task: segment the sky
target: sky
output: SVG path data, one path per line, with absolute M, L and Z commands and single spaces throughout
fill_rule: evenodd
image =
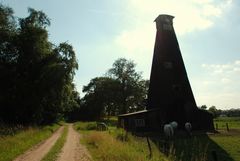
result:
M 10 7 L 15 11 L 15 16 L 22 18 L 28 15 L 27 8 L 30 7 L 45 12 L 51 20 L 51 26 L 48 28 L 50 41 L 56 44 L 63 42 L 67 42 L 73 46 L 77 56 L 79 67 L 74 80 L 77 89 L 83 97 L 82 87 L 88 84 L 91 79 L 95 77 L 103 76 L 112 65 L 115 60 L 122 57 L 132 60 L 136 63 L 136 70 L 142 72 L 143 79 L 149 79 L 151 67 L 154 45 L 156 30 L 154 19 L 160 14 L 169 14 L 175 16 L 173 21 L 176 34 L 193 92 L 198 106 L 205 105 L 210 106 L 214 105 L 219 109 L 240 108 L 240 44 L 240 1 L 236 0 L 128 0 L 67 0 L 51 0 L 47 1 L 33 0 L 0 0 L 1 3 Z

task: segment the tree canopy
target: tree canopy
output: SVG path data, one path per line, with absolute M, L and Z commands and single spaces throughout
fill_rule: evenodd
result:
M 85 95 L 82 99 L 81 110 L 82 108 L 82 113 L 86 113 L 94 119 L 100 118 L 101 116 L 122 114 L 125 113 L 132 112 L 144 109 L 143 103 L 146 98 L 148 85 L 148 81 L 142 79 L 141 73 L 135 71 L 135 64 L 131 61 L 124 58 L 118 58 L 113 64 L 112 68 L 110 68 L 104 77 L 98 77 L 94 78 L 90 81 L 88 85 L 84 86 L 83 91 Z
M 29 15 L 25 18 L 16 19 L 11 8 L 0 5 L 0 90 L 0 104 L 1 110 L 0 117 L 0 121 L 16 123 L 34 123 L 38 124 L 54 122 L 77 106 L 79 106 L 78 101 L 79 95 L 76 91 L 73 83 L 73 79 L 75 72 L 78 68 L 75 53 L 72 46 L 67 43 L 60 43 L 59 45 L 55 45 L 48 40 L 48 33 L 47 28 L 50 24 L 50 20 L 45 13 L 29 8 Z

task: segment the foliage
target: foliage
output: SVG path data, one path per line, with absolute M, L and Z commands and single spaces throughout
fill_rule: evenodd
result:
M 240 117 L 240 110 L 239 108 L 235 108 L 234 110 L 234 108 L 223 110 L 219 109 L 218 110 L 216 106 L 210 106 L 209 109 L 206 105 L 203 105 L 199 107 L 200 109 L 207 110 L 207 107 L 208 109 L 208 111 L 213 114 L 214 118 L 221 116 L 236 117 Z
M 221 114 L 229 117 L 240 117 L 240 108 L 236 109 L 233 109 L 223 110 L 222 109 Z
M 74 124 L 74 128 L 77 130 L 96 130 L 97 129 L 97 125 L 96 122 L 78 122 Z
M 207 110 L 207 106 L 206 105 L 202 105 L 201 107 L 200 105 L 200 109 Z
M 108 126 L 116 127 L 118 124 L 118 117 L 114 116 L 108 116 L 104 118 L 102 118 L 101 122 L 103 122 Z
M 208 110 L 211 114 L 212 113 L 214 118 L 218 117 L 221 113 L 221 110 L 218 110 L 215 106 L 211 106 L 211 108 L 210 106 Z
M 109 70 L 107 74 L 111 77 L 115 79 L 119 82 L 119 89 L 120 95 L 119 95 L 121 102 L 119 113 L 121 114 L 129 112 L 133 112 L 140 109 L 138 109 L 140 103 L 144 101 L 145 98 L 146 100 L 147 91 L 148 85 L 147 87 L 147 82 L 142 79 L 141 73 L 135 71 L 136 64 L 132 61 L 128 60 L 124 58 L 118 58 L 113 64 L 112 68 L 110 69 Z
M 122 113 L 133 112 L 144 109 L 144 105 L 143 103 L 146 98 L 148 86 L 149 82 L 142 79 L 141 74 L 135 71 L 135 65 L 132 61 L 124 59 L 125 58 L 120 58 L 115 61 L 112 68 L 108 70 L 105 77 L 97 77 L 92 79 L 88 85 L 84 86 L 83 91 L 85 95 L 81 102 L 81 107 L 78 112 L 80 114 L 79 117 L 86 120 L 97 120 L 105 116 L 114 116 Z
M 65 126 L 62 134 L 61 137 L 60 136 L 54 145 L 50 150 L 44 157 L 42 160 L 43 161 L 55 161 L 57 159 L 58 155 L 61 151 L 61 150 L 64 145 L 64 144 L 66 141 L 68 130 L 67 126 Z
M 25 127 L 19 124 L 16 125 L 12 124 L 8 124 L 0 123 L 0 136 L 3 136 L 12 135 L 12 136 L 16 134 L 22 130 L 24 130 Z
M 26 151 L 26 150 L 49 137 L 55 131 L 59 128 L 59 125 L 58 124 L 54 124 L 52 125 L 41 127 L 37 127 L 39 128 L 33 127 L 25 128 L 25 129 L 12 136 L 11 135 L 7 136 L 0 136 L 0 161 L 10 161 L 12 160 L 19 155 Z
M 75 53 L 72 46 L 66 43 L 61 43 L 57 46 L 48 41 L 48 31 L 45 29 L 50 25 L 50 21 L 46 14 L 41 11 L 37 11 L 29 7 L 29 15 L 25 18 L 20 18 L 18 22 L 13 15 L 13 11 L 11 8 L 0 5 L 0 59 L 0 104 L 1 108 L 0 119 L 4 122 L 26 124 L 44 124 L 58 121 L 63 115 L 68 113 L 75 108 L 79 108 L 78 98 L 79 98 L 78 94 L 75 90 L 73 82 L 73 77 L 78 66 L 76 59 Z
M 97 130 L 97 122 L 93 121 L 88 122 L 84 121 L 84 122 L 82 121 L 80 122 L 76 122 L 74 125 L 75 129 L 78 130 L 84 131 L 85 129 L 85 131 L 88 130 Z M 104 123 L 111 129 L 112 127 L 116 127 L 118 122 L 117 117 L 114 117 L 113 116 L 109 117 L 103 118 L 100 120 L 99 121 Z
M 119 99 L 118 97 L 120 93 L 119 92 L 119 85 L 117 81 L 111 78 L 105 77 L 97 77 L 93 79 L 92 79 L 88 85 L 83 87 L 83 92 L 87 92 L 82 100 L 82 104 L 83 103 L 81 107 L 83 111 L 86 115 L 87 112 L 87 116 L 93 119 L 95 119 L 99 118 L 105 114 L 105 113 L 109 115 L 115 115 L 116 110 L 119 103 Z

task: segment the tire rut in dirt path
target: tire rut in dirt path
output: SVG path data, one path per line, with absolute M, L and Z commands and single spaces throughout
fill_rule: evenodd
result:
M 91 156 L 89 154 L 87 150 L 84 146 L 80 144 L 80 140 L 81 136 L 78 132 L 73 129 L 73 124 L 69 124 L 68 127 L 68 132 L 67 139 L 63 148 L 59 156 L 58 161 L 89 161 L 91 160 Z
M 57 131 L 52 134 L 52 136 L 28 150 L 23 154 L 17 157 L 14 161 L 41 161 L 41 160 L 48 152 L 55 143 L 57 140 L 61 135 L 64 127 L 62 125 Z

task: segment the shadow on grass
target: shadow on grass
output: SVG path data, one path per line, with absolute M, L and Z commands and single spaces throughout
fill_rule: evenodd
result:
M 234 161 L 226 151 L 205 134 L 201 134 L 190 137 L 184 136 L 179 136 L 168 142 L 166 142 L 162 139 L 160 139 L 156 137 L 152 137 L 151 139 L 161 152 L 165 153 L 170 159 L 170 160 L 179 161 Z M 217 157 L 217 160 L 214 158 Z

